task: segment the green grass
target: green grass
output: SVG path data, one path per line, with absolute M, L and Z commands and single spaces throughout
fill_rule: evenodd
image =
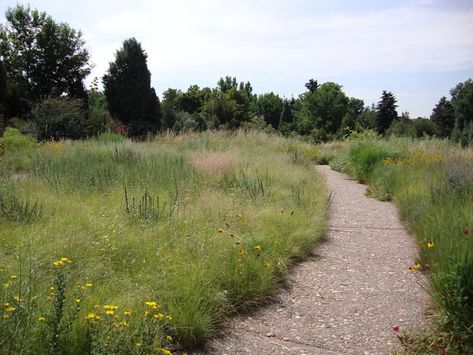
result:
M 433 332 L 422 335 L 406 335 L 404 339 L 407 351 L 411 352 L 414 347 L 418 353 L 438 353 L 438 347 L 443 347 L 453 353 L 473 353 L 473 150 L 463 149 L 440 140 L 422 140 L 400 139 L 381 140 L 375 137 L 350 142 L 345 150 L 332 160 L 332 166 L 368 183 L 368 194 L 382 200 L 393 200 L 398 205 L 401 215 L 416 235 L 420 251 L 419 261 L 430 277 L 429 290 L 434 303 L 436 327 Z
M 190 348 L 201 344 L 216 331 L 225 317 L 267 301 L 280 284 L 293 263 L 306 257 L 324 231 L 326 216 L 326 192 L 307 155 L 295 159 L 289 146 L 304 143 L 258 133 L 229 132 L 181 135 L 164 135 L 144 144 L 103 136 L 97 141 L 45 143 L 31 151 L 11 151 L 0 158 L 0 179 L 5 187 L 3 195 L 18 202 L 5 205 L 11 210 L 22 211 L 26 218 L 0 217 L 0 278 L 3 284 L 0 295 L 0 348 L 7 353 L 148 353 L 166 349 Z M 152 300 L 160 306 L 145 305 Z

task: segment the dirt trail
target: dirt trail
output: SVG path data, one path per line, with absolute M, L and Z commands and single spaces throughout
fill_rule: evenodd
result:
M 291 276 L 290 288 L 279 293 L 276 302 L 259 310 L 254 314 L 230 319 L 220 336 L 209 343 L 205 353 L 220 354 L 386 354 L 400 346 L 392 327 L 396 325 L 400 329 L 417 328 L 425 324 L 425 314 L 429 298 L 418 282 L 426 284 L 421 274 L 408 272 L 408 267 L 415 262 L 417 251 L 413 236 L 409 235 L 399 220 L 397 211 L 393 204 L 375 200 L 364 196 L 365 186 L 348 179 L 342 174 L 333 171 L 327 166 L 317 166 L 317 171 L 326 177 L 328 190 L 333 194 L 327 241 L 322 243 L 314 251 L 316 257 L 296 267 Z

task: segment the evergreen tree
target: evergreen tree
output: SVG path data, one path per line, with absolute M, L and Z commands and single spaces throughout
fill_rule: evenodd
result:
M 7 98 L 7 76 L 6 72 L 5 67 L 2 60 L 0 60 L 0 114 L 6 113 L 5 112 L 5 106 Z
M 448 99 L 444 95 L 440 100 L 433 110 L 430 118 L 433 123 L 437 126 L 439 135 L 442 137 L 450 137 L 450 136 L 455 124 L 455 119 L 454 110 L 452 105 Z
M 390 92 L 383 90 L 381 100 L 377 105 L 376 114 L 377 112 L 376 123 L 377 130 L 380 134 L 384 134 L 394 120 L 398 117 L 396 109 L 397 105 L 396 104 L 397 101 L 394 95 Z
M 129 126 L 131 135 L 142 135 L 150 131 L 155 132 L 160 126 L 160 104 L 154 90 L 150 87 L 151 75 L 147 66 L 147 56 L 141 45 L 135 38 L 124 40 L 122 47 L 115 53 L 115 61 L 110 64 L 107 74 L 103 76 L 104 92 L 106 97 L 109 110 L 112 117 Z

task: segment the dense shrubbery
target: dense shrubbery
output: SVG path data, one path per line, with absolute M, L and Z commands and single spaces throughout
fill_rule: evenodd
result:
M 6 152 L 12 152 L 19 149 L 28 148 L 34 147 L 36 144 L 36 140 L 29 136 L 22 134 L 18 129 L 10 127 L 6 127 L 3 137 L 0 137 L 0 155 Z

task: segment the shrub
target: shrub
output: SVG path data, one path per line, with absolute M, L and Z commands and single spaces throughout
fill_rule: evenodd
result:
M 2 152 L 14 151 L 19 149 L 30 148 L 34 147 L 36 144 L 36 140 L 33 138 L 25 135 L 21 133 L 17 128 L 7 127 L 4 133 L 4 136 L 0 138 L 0 154 L 4 153 Z
M 83 101 L 79 99 L 67 98 L 62 97 L 58 98 L 48 98 L 39 103 L 33 108 L 32 113 L 33 119 L 37 125 L 38 133 L 38 139 L 42 140 L 49 139 L 71 138 L 76 139 L 85 137 L 88 133 L 86 128 L 87 120 Z

